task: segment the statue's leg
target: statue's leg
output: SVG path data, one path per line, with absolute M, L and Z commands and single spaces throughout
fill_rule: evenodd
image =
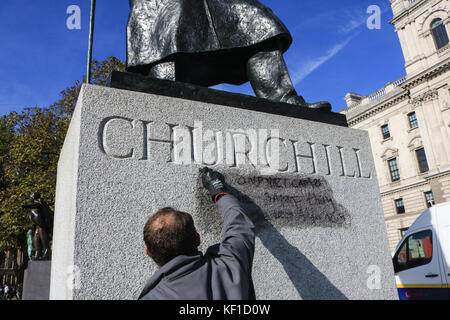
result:
M 327 102 L 321 102 L 312 104 L 306 103 L 302 96 L 298 96 L 291 79 L 281 50 L 263 51 L 257 53 L 250 58 L 247 64 L 247 73 L 251 84 L 255 93 L 258 97 L 297 105 L 312 108 L 318 108 L 331 111 L 331 105 Z
M 249 79 L 255 93 L 257 97 L 278 101 L 286 102 L 291 97 L 297 96 L 286 66 L 284 59 L 280 50 L 274 50 L 276 51 L 260 52 L 250 58 L 247 65 L 247 71 Z
M 44 228 L 38 228 L 40 229 L 39 234 L 42 246 L 42 259 L 45 260 L 49 259 L 50 257 L 50 247 L 48 233 Z
M 39 231 L 40 227 L 38 226 L 36 226 L 33 238 L 34 252 L 35 250 L 34 260 L 39 260 L 41 257 L 41 253 L 42 249 L 41 244 L 40 235 Z
M 156 78 L 166 80 L 170 80 L 174 81 L 176 80 L 175 67 L 175 62 L 164 62 L 166 63 L 161 63 L 156 65 L 152 67 L 149 73 L 149 77 Z

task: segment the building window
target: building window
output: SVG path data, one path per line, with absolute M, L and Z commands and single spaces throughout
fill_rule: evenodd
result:
M 416 154 L 418 163 L 419 165 L 419 169 L 420 173 L 424 173 L 429 171 L 429 169 L 425 152 L 424 148 L 423 148 L 416 150 Z
M 399 170 L 396 157 L 395 159 L 388 160 L 388 162 L 391 178 L 392 181 L 398 181 L 400 178 Z
M 395 201 L 395 205 L 397 214 L 401 214 L 405 213 L 405 209 L 403 199 L 401 198 L 396 200 Z
M 417 119 L 416 114 L 417 113 L 413 112 L 409 114 L 408 115 L 410 126 L 410 128 L 413 129 L 418 127 L 418 123 Z
M 428 208 L 432 207 L 435 203 L 434 196 L 432 192 L 433 191 L 429 191 L 424 193 L 427 205 Z
M 448 35 L 446 31 L 445 25 L 442 20 L 443 19 L 437 18 L 431 23 L 431 28 L 434 40 L 435 40 L 436 46 L 438 50 L 442 48 L 448 44 L 449 40 Z
M 383 139 L 387 139 L 390 138 L 391 134 L 390 136 L 389 126 L 387 124 L 382 126 L 381 125 L 381 130 Z

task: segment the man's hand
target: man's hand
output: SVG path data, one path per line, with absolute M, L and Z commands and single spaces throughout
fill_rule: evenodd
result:
M 220 196 L 230 193 L 226 192 L 225 180 L 222 174 L 211 169 L 207 167 L 203 167 L 200 171 L 202 175 L 202 181 L 203 185 L 209 192 L 214 203 L 218 200 Z

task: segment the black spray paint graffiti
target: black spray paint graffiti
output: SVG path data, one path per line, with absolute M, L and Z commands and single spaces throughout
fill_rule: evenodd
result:
M 240 175 L 235 172 L 224 172 L 227 184 L 232 192 L 241 202 L 259 231 L 271 225 L 276 228 L 289 227 L 304 228 L 317 227 L 336 228 L 349 226 L 351 218 L 346 209 L 335 200 L 330 185 L 322 176 L 307 176 L 289 175 L 271 176 L 249 175 Z M 219 235 L 221 230 L 221 217 L 212 203 L 210 198 L 203 188 L 200 179 L 198 180 L 197 197 L 200 213 L 196 218 L 196 223 L 202 230 Z

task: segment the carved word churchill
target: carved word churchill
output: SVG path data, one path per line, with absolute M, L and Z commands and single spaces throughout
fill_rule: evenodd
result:
M 359 149 L 308 141 L 299 137 L 295 139 L 284 138 L 280 137 L 278 129 L 239 129 L 217 130 L 203 128 L 203 122 L 195 122 L 193 126 L 126 118 L 116 116 L 103 119 L 99 125 L 98 138 L 98 145 L 101 152 L 112 159 L 119 160 L 126 160 L 149 161 L 159 163 L 171 163 L 181 165 L 203 165 L 210 166 L 221 165 L 227 167 L 242 167 L 249 166 L 261 170 L 266 174 L 285 173 L 295 173 L 340 176 L 371 179 L 373 175 L 364 169 L 363 158 Z

